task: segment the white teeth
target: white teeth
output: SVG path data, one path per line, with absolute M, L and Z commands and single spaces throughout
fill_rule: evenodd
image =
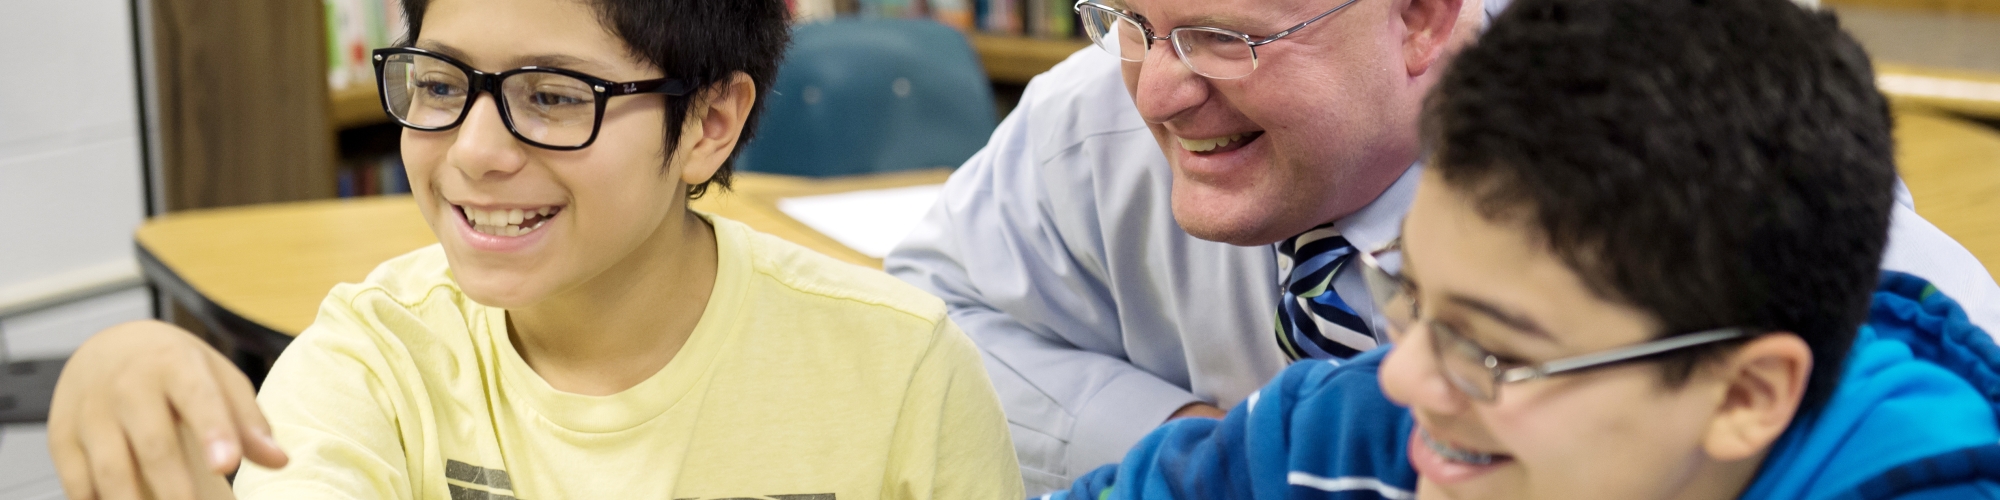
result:
M 1211 151 L 1245 136 L 1247 134 L 1236 134 L 1232 135 L 1207 139 L 1195 139 L 1177 138 L 1183 148 L 1191 152 L 1206 152 Z
M 559 207 L 544 207 L 529 209 L 482 210 L 463 206 L 458 206 L 475 232 L 498 236 L 518 236 L 533 232 L 546 223 L 547 219 L 538 220 L 532 226 L 524 227 L 520 225 L 528 219 L 536 217 L 546 217 L 558 211 Z

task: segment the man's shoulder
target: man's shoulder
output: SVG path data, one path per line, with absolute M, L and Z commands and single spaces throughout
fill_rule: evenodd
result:
M 1996 284 L 1993 274 L 1965 247 L 1909 207 L 1899 204 L 1892 211 L 1890 238 L 1882 262 L 1882 269 L 1904 272 L 1924 278 L 1958 302 L 1973 323 L 1986 330 L 2000 330 L 2000 284 Z

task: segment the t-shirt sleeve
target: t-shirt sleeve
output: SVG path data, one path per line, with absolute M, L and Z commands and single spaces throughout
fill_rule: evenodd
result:
M 338 289 L 323 303 L 314 324 L 284 350 L 261 387 L 257 402 L 273 426 L 274 436 L 290 458 L 288 465 L 276 470 L 246 463 L 234 482 L 238 499 L 410 499 L 415 497 L 396 415 L 398 397 L 392 390 L 393 371 L 384 351 L 393 347 L 378 334 L 383 325 L 363 318 Z
M 1025 494 L 1003 411 L 979 358 L 978 350 L 950 320 L 940 320 L 929 347 L 913 372 L 894 433 L 891 457 L 882 499 L 1022 499 Z

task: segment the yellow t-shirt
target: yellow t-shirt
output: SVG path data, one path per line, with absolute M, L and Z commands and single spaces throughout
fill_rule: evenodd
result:
M 622 393 L 599 397 L 560 392 L 532 371 L 508 341 L 504 311 L 467 300 L 451 278 L 441 247 L 428 247 L 383 263 L 363 283 L 337 285 L 323 303 L 315 322 L 279 357 L 258 398 L 291 462 L 280 471 L 246 465 L 234 484 L 239 498 L 272 499 L 759 499 L 792 500 L 1025 498 L 1003 414 L 974 346 L 947 318 L 941 301 L 877 271 L 845 264 L 722 218 L 710 216 L 720 255 L 714 289 L 702 317 L 681 352 L 658 373 Z

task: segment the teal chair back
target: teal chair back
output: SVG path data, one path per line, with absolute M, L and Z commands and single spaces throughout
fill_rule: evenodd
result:
M 937 167 L 957 167 L 985 144 L 997 121 L 992 91 L 978 58 L 960 32 L 930 21 L 897 19 L 841 19 L 794 27 L 793 42 L 780 69 L 755 139 L 745 147 L 737 163 L 741 170 L 807 176 L 835 176 Z

